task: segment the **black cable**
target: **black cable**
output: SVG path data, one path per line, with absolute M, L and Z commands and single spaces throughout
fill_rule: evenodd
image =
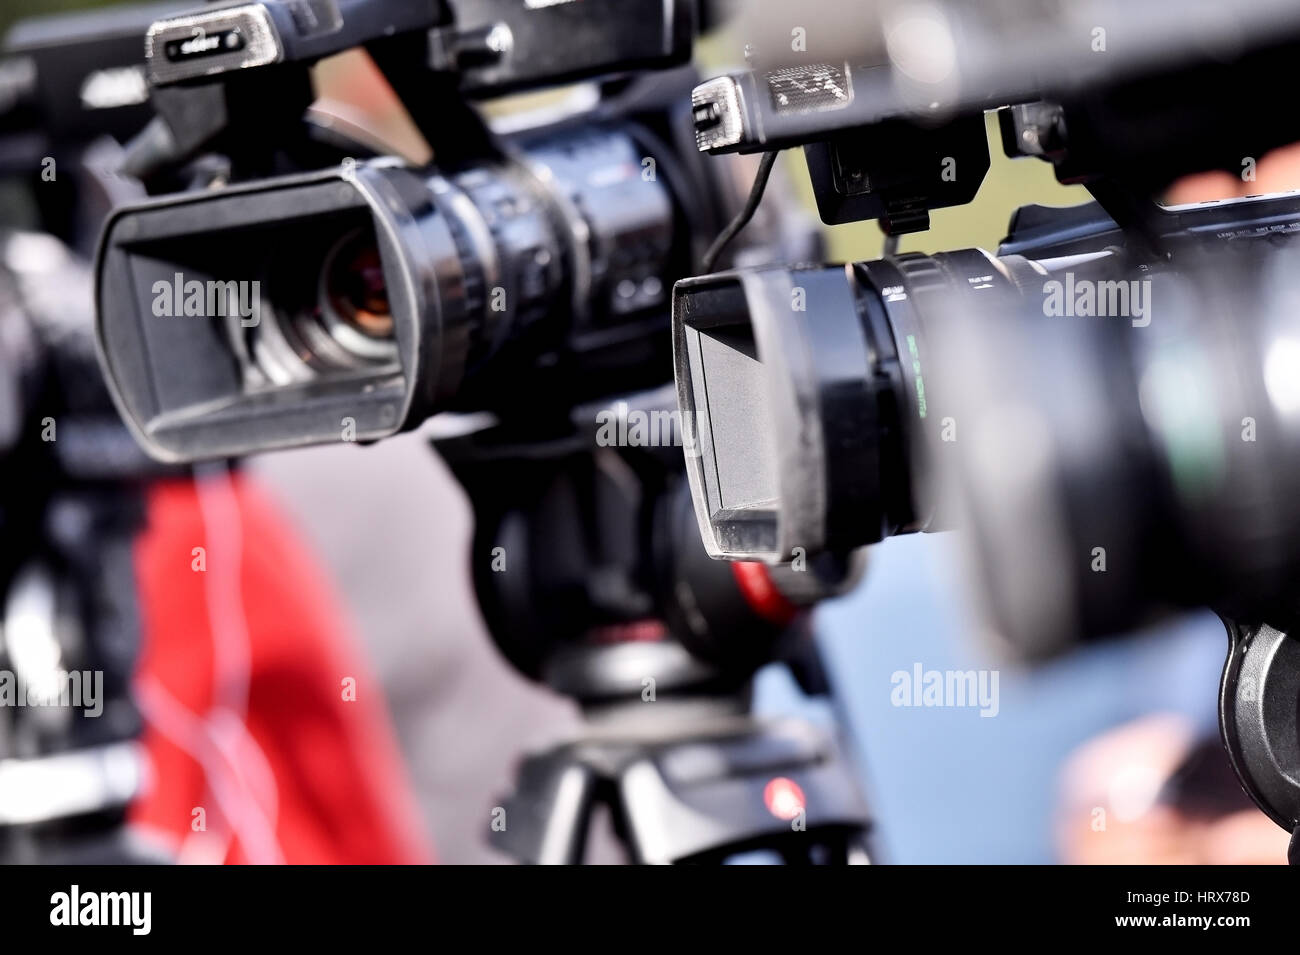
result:
M 770 175 L 779 152 L 774 150 L 763 154 L 753 186 L 743 209 L 719 235 L 706 252 L 702 261 L 703 273 L 712 272 L 718 259 L 727 246 L 745 227 L 752 219 L 761 201 Z

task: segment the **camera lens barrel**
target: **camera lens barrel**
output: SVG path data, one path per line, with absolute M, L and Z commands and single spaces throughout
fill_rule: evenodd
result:
M 1147 266 L 1109 249 L 1038 260 L 968 250 L 931 256 L 907 255 L 840 268 L 744 270 L 682 281 L 674 294 L 674 341 L 679 399 L 692 433 L 686 461 L 699 525 L 711 557 L 780 562 L 825 550 L 843 552 L 894 534 L 961 526 L 987 601 L 1006 635 L 1029 655 L 1048 656 L 1081 637 L 1115 633 L 1164 609 L 1204 603 L 1238 618 L 1296 614 L 1293 581 L 1300 572 L 1300 506 L 1287 486 L 1300 466 L 1300 333 L 1296 323 L 1296 249 L 1246 241 L 1212 256 L 1190 245 L 1168 260 Z
M 645 336 L 650 321 L 664 322 L 669 282 L 685 250 L 673 193 L 647 169 L 636 135 L 623 125 L 609 123 L 513 140 L 508 156 L 452 172 L 412 169 L 390 160 L 346 164 L 338 169 L 170 197 L 116 211 L 106 228 L 97 265 L 98 338 L 101 360 L 119 408 L 146 450 L 161 460 L 184 461 L 341 440 L 374 440 L 417 425 L 439 409 L 496 410 L 525 391 L 520 378 L 574 353 L 596 353 Z M 579 392 L 586 383 L 571 375 L 563 385 Z

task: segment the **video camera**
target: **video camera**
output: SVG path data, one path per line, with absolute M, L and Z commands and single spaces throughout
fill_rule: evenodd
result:
M 224 188 L 179 193 L 117 210 L 105 229 L 97 268 L 98 340 L 118 406 L 143 445 L 160 460 L 189 460 L 328 441 L 376 439 L 417 425 L 437 410 L 518 412 L 569 408 L 581 401 L 661 384 L 671 378 L 668 329 L 670 284 L 694 270 L 702 245 L 730 217 L 730 187 L 719 169 L 690 148 L 689 93 L 695 74 L 672 68 L 690 57 L 694 4 L 653 0 L 601 4 L 488 2 L 416 3 L 368 0 L 268 2 L 217 6 L 158 21 L 148 30 L 147 65 L 156 120 L 129 146 L 124 166 L 159 192 L 194 182 L 194 160 L 215 150 L 227 159 L 215 178 Z M 312 97 L 307 67 L 323 56 L 364 47 L 395 89 L 432 148 L 436 165 L 418 170 L 302 118 Z M 649 67 L 663 71 L 634 80 L 607 80 L 600 103 L 576 115 L 498 136 L 469 100 Z
M 680 408 L 698 433 L 686 466 L 705 547 L 713 557 L 781 563 L 807 553 L 845 552 L 895 534 L 963 526 L 996 628 L 1027 656 L 1048 657 L 1084 639 L 1128 630 L 1171 608 L 1208 605 L 1229 621 L 1230 651 L 1220 706 L 1224 737 L 1243 784 L 1265 811 L 1290 831 L 1300 823 L 1294 668 L 1295 585 L 1300 576 L 1300 517 L 1293 477 L 1300 462 L 1300 322 L 1296 316 L 1300 198 L 1291 193 L 1167 207 L 1158 200 L 1185 173 L 1222 169 L 1249 182 L 1258 158 L 1300 138 L 1300 126 L 1257 92 L 1282 88 L 1300 47 L 1300 13 L 1292 5 L 1178 4 L 972 4 L 890 3 L 859 12 L 861 53 L 827 58 L 801 24 L 819 21 L 819 6 L 764 17 L 769 44 L 755 44 L 749 70 L 703 82 L 692 94 L 698 147 L 704 152 L 767 152 L 802 145 L 822 218 L 829 224 L 876 218 L 887 237 L 885 259 L 844 265 L 739 269 L 683 280 L 674 290 L 674 345 Z M 1096 202 L 1067 209 L 1021 208 L 999 249 L 898 255 L 898 236 L 928 228 L 930 211 L 971 201 L 990 167 L 984 112 L 995 108 L 1005 154 L 1051 161 L 1061 183 L 1083 183 Z
M 1053 161 L 1060 181 L 1086 183 L 1098 202 L 1070 209 L 1027 207 L 1017 212 L 997 255 L 971 250 L 835 266 L 743 270 L 685 280 L 674 293 L 677 378 L 682 409 L 698 428 L 699 451 L 688 463 L 704 539 L 713 556 L 782 561 L 796 545 L 810 552 L 857 547 L 899 532 L 948 526 L 927 486 L 946 453 L 962 444 L 942 436 L 944 420 L 965 407 L 941 372 L 940 351 L 967 326 L 1028 307 L 1030 324 L 1051 313 L 1050 289 L 1074 301 L 1074 287 L 1103 292 L 1099 315 L 1111 304 L 1132 318 L 1131 336 L 1138 340 L 1152 319 L 1128 282 L 1200 273 L 1207 253 L 1230 249 L 1241 259 L 1249 246 L 1273 249 L 1300 226 L 1300 201 L 1289 195 L 1166 209 L 1155 202 L 1160 190 L 1186 171 L 1217 168 L 1241 171 L 1242 161 L 1300 137 L 1292 122 L 1264 122 L 1256 102 L 1244 102 L 1226 76 L 1262 89 L 1281 82 L 1300 35 L 1294 15 L 1270 31 L 1266 45 L 1240 49 L 1230 65 L 1212 53 L 1183 51 L 1175 73 L 1157 56 L 1145 72 L 1130 54 L 1113 73 L 1094 69 L 1086 86 L 1067 75 L 1014 84 L 981 74 L 963 75 L 955 58 L 924 97 L 926 115 L 907 105 L 920 94 L 904 82 L 910 48 L 896 49 L 911 20 L 894 23 L 892 58 L 874 66 L 778 63 L 706 82 L 692 94 L 698 144 L 707 153 L 770 150 L 803 143 L 820 211 L 828 223 L 876 218 L 890 237 L 927 228 L 930 210 L 970 201 L 990 166 L 983 108 L 996 103 L 1005 151 L 1012 157 L 1034 155 Z M 917 4 L 927 37 L 942 31 L 954 51 L 976 46 L 985 33 L 952 40 L 966 19 L 953 9 Z M 1126 22 L 1112 23 L 1111 36 L 1131 50 Z M 1063 29 L 1055 35 L 1086 45 L 1090 34 Z M 1234 36 L 1252 35 L 1253 17 L 1243 14 Z

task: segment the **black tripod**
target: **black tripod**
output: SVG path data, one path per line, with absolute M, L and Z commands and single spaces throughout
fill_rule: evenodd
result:
M 472 559 L 476 593 L 490 630 L 503 653 L 524 674 L 581 703 L 590 729 L 581 738 L 524 759 L 516 788 L 492 826 L 492 842 L 518 860 L 535 863 L 582 862 L 593 809 L 605 806 L 633 861 L 641 863 L 717 862 L 755 850 L 788 863 L 828 864 L 867 862 L 868 815 L 855 777 L 831 736 L 799 720 L 763 721 L 749 714 L 752 674 L 770 661 L 787 665 L 806 694 L 829 693 L 808 627 L 810 604 L 852 580 L 848 564 L 832 563 L 778 574 L 756 564 L 739 567 L 709 560 L 699 540 L 676 446 L 604 446 L 592 437 L 598 412 L 588 407 L 543 428 L 535 420 L 522 430 L 500 426 L 436 444 L 471 498 L 476 520 Z M 653 404 L 629 399 L 633 414 Z
M 116 417 L 96 367 L 83 267 L 69 254 L 65 261 L 47 251 L 58 244 L 53 237 L 0 230 L 0 323 L 8 332 L 0 348 L 0 399 L 0 863 L 131 863 L 160 861 L 161 854 L 129 836 L 125 826 L 127 804 L 144 785 L 145 773 L 137 738 L 143 725 L 128 691 L 141 632 L 131 547 L 146 518 L 142 481 L 160 470 L 145 459 Z M 35 242 L 47 253 L 38 258 L 23 253 L 23 244 Z
M 615 828 L 635 863 L 720 863 L 753 852 L 789 864 L 859 864 L 869 862 L 866 838 L 870 823 L 855 781 L 830 738 L 803 722 L 763 723 L 742 715 L 675 722 L 658 712 L 638 726 L 598 728 L 582 739 L 525 759 L 515 793 L 504 803 L 507 825 L 493 832 L 493 843 L 520 861 L 544 864 L 581 863 L 594 807 L 604 805 L 612 811 Z

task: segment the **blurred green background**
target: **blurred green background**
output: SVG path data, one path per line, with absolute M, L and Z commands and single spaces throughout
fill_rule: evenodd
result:
M 979 247 L 994 249 L 1004 236 L 1012 213 L 1018 206 L 1032 203 L 1060 206 L 1082 203 L 1091 197 L 1081 186 L 1060 186 L 1049 163 L 1034 159 L 1010 160 L 1002 154 L 995 116 L 990 114 L 986 119 L 991 151 L 992 166 L 975 200 L 968 205 L 931 212 L 931 230 L 901 237 L 900 251 L 934 253 L 954 248 Z M 884 236 L 874 221 L 847 225 L 825 227 L 832 260 L 843 261 L 876 258 L 882 254 Z M 787 151 L 781 159 L 791 179 L 812 209 L 815 205 L 802 151 Z

